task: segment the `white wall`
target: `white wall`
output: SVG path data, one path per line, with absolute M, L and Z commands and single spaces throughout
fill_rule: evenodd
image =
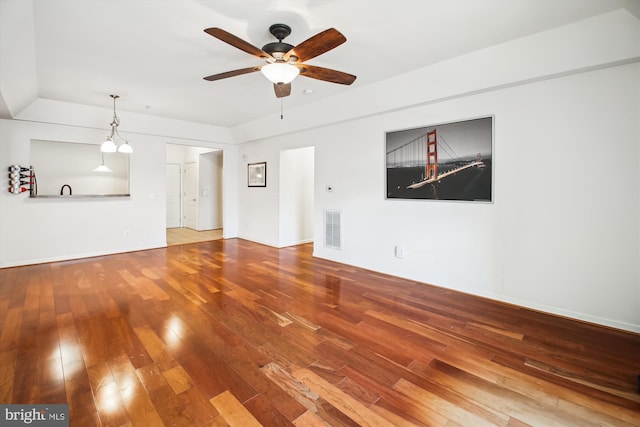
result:
M 263 143 L 244 144 L 239 147 L 238 152 L 239 164 L 237 173 L 238 183 L 238 237 L 272 246 L 279 247 L 279 209 L 280 185 L 278 172 L 280 160 L 280 150 L 287 147 L 281 147 L 280 141 L 273 141 L 276 145 L 271 146 Z M 248 163 L 266 162 L 266 187 L 248 187 Z
M 314 196 L 314 147 L 309 147 L 282 151 L 280 155 L 280 168 L 279 172 L 280 184 L 279 227 L 279 247 L 295 245 L 312 241 L 314 232 L 313 222 L 314 216 L 313 204 Z
M 219 150 L 212 152 L 206 153 L 199 155 L 199 175 L 198 230 L 210 230 L 222 228 L 222 188 L 223 162 L 222 152 Z
M 194 140 L 182 140 L 178 138 L 136 133 L 130 138 L 135 151 L 130 156 L 130 197 L 74 199 L 30 199 L 26 194 L 14 195 L 4 191 L 0 192 L 0 267 L 38 263 L 166 246 L 165 223 L 166 219 L 165 188 L 165 167 L 167 155 L 165 145 L 169 143 L 181 145 L 193 144 Z M 77 125 L 71 126 L 15 120 L 0 120 L 0 164 L 7 166 L 11 164 L 30 165 L 30 141 L 34 139 L 97 144 L 104 139 L 105 131 Z M 224 203 L 227 236 L 236 236 L 236 168 L 232 167 L 228 169 L 231 175 L 225 178 L 225 189 L 230 201 Z M 224 150 L 225 161 L 236 163 L 236 147 L 207 141 L 194 141 L 201 145 Z M 8 185 L 8 178 L 5 174 L 4 183 Z
M 310 130 L 299 130 L 242 144 L 238 152 L 244 159 L 239 168 L 256 161 L 268 161 L 268 185 L 266 189 L 247 189 L 241 179 L 239 198 L 239 232 L 242 237 L 275 246 L 279 243 L 280 162 L 280 150 L 315 145 L 315 256 L 585 320 L 640 332 L 640 92 L 638 21 L 606 34 L 607 25 L 574 25 L 552 31 L 581 45 L 576 64 L 556 50 L 551 36 L 544 33 L 464 58 L 435 66 L 452 79 L 439 78 L 436 99 L 424 78 L 434 74 L 429 69 L 386 82 L 387 87 L 415 88 L 406 95 L 407 105 Z M 384 200 L 384 132 L 472 118 L 494 114 L 494 203 Z M 342 210 L 344 231 L 342 251 L 322 247 L 322 212 L 325 208 Z M 527 56 L 536 57 L 535 69 L 511 65 L 511 60 Z M 485 60 L 476 91 L 471 76 Z M 405 247 L 404 259 L 393 256 L 396 244 Z M 453 76 L 466 73 L 463 90 Z M 490 65 L 496 69 L 490 85 L 486 82 Z M 370 98 L 362 97 L 362 110 L 371 108 Z M 624 35 L 611 50 L 606 46 L 617 41 L 609 34 Z M 425 103 L 414 102 L 423 95 Z M 334 192 L 323 191 L 328 184 Z M 588 24 L 603 24 L 596 19 Z
M 186 147 L 178 145 L 170 144 L 166 144 L 166 163 L 181 164 L 184 162 L 185 154 L 185 149 Z
M 639 65 L 632 64 L 544 81 L 409 109 L 245 145 L 240 149 L 269 162 L 270 183 L 278 172 L 277 154 L 283 147 L 298 144 L 315 144 L 316 167 L 315 184 L 315 255 L 374 270 L 630 330 L 640 330 L 640 138 Z M 384 132 L 481 116 L 495 114 L 494 173 L 494 204 L 453 202 L 384 200 Z M 254 195 L 247 191 L 240 192 L 240 232 L 246 238 L 278 246 L 277 182 Z M 343 213 L 343 250 L 322 248 L 322 209 L 340 209 Z M 398 244 L 406 248 L 404 259 L 394 258 L 394 246 Z M 334 187 L 334 192 L 323 191 L 328 184 Z
M 26 195 L 12 195 L 5 191 L 0 192 L 0 208 L 3 212 L 0 222 L 0 266 L 16 265 L 87 256 L 164 246 L 166 242 L 164 231 L 165 214 L 164 191 L 164 167 L 165 161 L 164 144 L 160 144 L 157 138 L 139 135 L 135 140 L 134 152 L 130 158 L 131 165 L 130 197 L 77 199 L 31 199 Z M 2 164 L 30 164 L 30 140 L 35 139 L 78 142 L 101 141 L 104 137 L 103 132 L 75 127 L 2 120 L 0 128 L 0 149 Z

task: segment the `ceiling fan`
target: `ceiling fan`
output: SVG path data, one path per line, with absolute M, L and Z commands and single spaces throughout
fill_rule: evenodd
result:
M 350 85 L 356 80 L 356 76 L 339 71 L 322 67 L 304 64 L 304 62 L 322 54 L 344 43 L 346 39 L 341 33 L 333 28 L 328 29 L 315 35 L 294 47 L 282 41 L 291 33 L 291 28 L 284 24 L 275 24 L 270 26 L 269 31 L 279 41 L 266 44 L 260 49 L 230 33 L 217 27 L 203 30 L 210 35 L 243 51 L 266 61 L 266 65 L 251 67 L 220 73 L 205 77 L 204 80 L 213 81 L 250 73 L 260 71 L 273 83 L 276 97 L 280 98 L 289 96 L 291 92 L 291 82 L 298 74 L 306 77 L 339 84 Z

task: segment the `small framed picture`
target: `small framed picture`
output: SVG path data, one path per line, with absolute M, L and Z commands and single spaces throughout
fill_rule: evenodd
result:
M 259 163 L 252 163 L 248 164 L 248 187 L 266 187 L 266 162 Z

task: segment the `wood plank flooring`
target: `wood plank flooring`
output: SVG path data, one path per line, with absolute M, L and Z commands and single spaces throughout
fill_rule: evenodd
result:
M 640 336 L 548 315 L 312 257 L 310 244 L 280 250 L 237 239 L 228 239 L 73 261 L 0 269 L 0 403 L 69 403 L 71 426 L 414 426 L 640 426 L 640 396 L 636 378 L 640 371 Z
M 170 228 L 166 230 L 167 245 L 171 246 L 184 244 L 201 242 L 219 239 L 223 238 L 222 237 L 223 230 L 221 229 L 199 231 L 183 227 L 176 228 Z

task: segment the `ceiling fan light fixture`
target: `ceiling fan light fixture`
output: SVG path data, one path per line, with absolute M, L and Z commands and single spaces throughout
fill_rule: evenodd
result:
M 294 80 L 299 74 L 300 70 L 295 66 L 287 63 L 280 63 L 276 62 L 261 67 L 261 71 L 264 76 L 273 83 L 278 84 L 287 84 Z

